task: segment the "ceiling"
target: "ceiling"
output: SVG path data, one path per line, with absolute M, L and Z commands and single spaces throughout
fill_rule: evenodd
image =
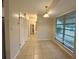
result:
M 45 6 L 48 6 L 48 11 L 51 11 L 53 13 L 50 15 L 54 16 L 53 15 L 55 16 L 58 15 L 67 11 L 76 9 L 76 1 L 74 0 L 15 0 L 15 4 L 17 4 L 18 8 L 19 6 L 21 10 L 27 12 L 33 13 L 37 13 L 37 14 L 41 15 L 46 12 L 45 10 Z
M 52 4 L 53 0 L 19 0 L 19 3 L 18 0 L 16 2 L 17 5 L 21 7 L 21 9 L 27 12 L 40 13 L 44 12 L 45 10 L 45 6 L 49 6 L 48 7 Z

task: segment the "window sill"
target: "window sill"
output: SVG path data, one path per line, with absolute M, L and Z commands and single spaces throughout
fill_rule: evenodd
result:
M 64 51 L 69 55 L 72 57 L 76 56 L 73 54 L 75 54 L 74 51 L 73 51 L 69 49 L 57 40 L 54 41 L 56 45 L 57 45 Z

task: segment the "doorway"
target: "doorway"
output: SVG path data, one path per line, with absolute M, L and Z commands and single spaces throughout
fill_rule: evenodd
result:
M 34 24 L 30 24 L 30 34 L 34 34 Z
M 3 21 L 5 21 L 3 16 L 2 18 L 2 59 L 6 59 L 6 54 L 5 43 L 5 22 Z

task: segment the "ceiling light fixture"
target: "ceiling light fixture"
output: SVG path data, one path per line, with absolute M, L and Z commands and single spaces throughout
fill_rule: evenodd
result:
M 50 16 L 47 14 L 45 14 L 42 16 L 48 18 Z
M 48 6 L 45 6 L 46 11 L 44 15 L 43 16 L 43 17 L 48 18 L 49 16 L 48 12 L 47 11 Z

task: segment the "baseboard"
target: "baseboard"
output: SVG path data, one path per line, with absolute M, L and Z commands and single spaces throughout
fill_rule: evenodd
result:
M 20 52 L 20 48 L 19 50 L 13 59 L 16 59 L 17 56 Z
M 37 39 L 40 40 L 50 40 L 48 39 Z
M 23 45 L 22 43 L 22 45 L 18 51 L 13 59 L 17 59 L 16 58 L 20 52 L 23 47 L 25 43 L 25 41 Z

